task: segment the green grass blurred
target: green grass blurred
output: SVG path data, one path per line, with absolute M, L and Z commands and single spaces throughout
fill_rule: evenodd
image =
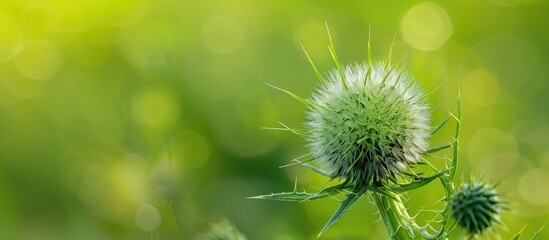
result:
M 525 236 L 532 235 L 546 221 L 549 210 L 549 126 L 548 95 L 549 31 L 547 24 L 549 5 L 546 0 L 470 0 L 425 2 L 413 1 L 273 1 L 81 0 L 1 0 L 0 8 L 0 239 L 204 239 L 213 224 L 230 229 L 235 228 L 250 239 L 312 239 L 338 206 L 337 201 L 329 199 L 299 204 L 253 201 L 244 198 L 258 194 L 291 190 L 296 175 L 300 184 L 312 192 L 325 182 L 300 167 L 281 169 L 277 167 L 306 152 L 301 139 L 289 133 L 260 130 L 266 126 L 276 126 L 281 121 L 291 126 L 299 126 L 303 120 L 303 106 L 289 97 L 264 85 L 268 82 L 307 97 L 317 83 L 298 42 L 302 42 L 322 73 L 331 69 L 324 21 L 329 23 L 341 62 L 348 63 L 365 61 L 369 28 L 374 58 L 385 58 L 394 39 L 393 59 L 405 58 L 406 65 L 427 91 L 437 89 L 431 96 L 434 123 L 441 121 L 455 106 L 460 82 L 464 113 L 460 150 L 462 179 L 478 176 L 497 183 L 511 203 L 512 211 L 504 215 L 505 226 L 496 230 L 506 240 L 526 225 Z M 324 239 L 382 239 L 387 237 L 382 223 L 376 221 L 375 208 L 365 198 L 325 234 Z M 436 208 L 442 192 L 438 185 L 432 184 L 409 195 L 411 211 Z M 434 146 L 451 141 L 452 128 L 448 127 L 433 139 Z M 540 239 L 549 238 L 549 230 L 544 230 Z

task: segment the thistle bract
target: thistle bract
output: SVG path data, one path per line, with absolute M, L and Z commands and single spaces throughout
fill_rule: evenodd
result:
M 503 208 L 499 195 L 492 187 L 484 183 L 470 183 L 468 184 L 464 184 L 459 190 L 455 192 L 452 198 L 451 205 L 452 207 L 451 214 L 458 224 L 468 232 L 468 234 L 473 234 L 481 233 L 492 226 L 495 222 L 499 222 L 499 216 Z
M 323 168 L 334 178 L 339 177 L 347 180 L 354 184 L 368 184 L 377 183 L 393 178 L 398 174 L 403 173 L 409 165 L 417 163 L 428 146 L 427 138 L 429 134 L 429 116 L 428 107 L 425 101 L 424 94 L 416 83 L 413 77 L 402 69 L 385 63 L 357 64 L 348 66 L 340 72 L 333 70 L 320 88 L 315 92 L 310 100 L 312 104 L 307 114 L 305 139 L 312 155 Z

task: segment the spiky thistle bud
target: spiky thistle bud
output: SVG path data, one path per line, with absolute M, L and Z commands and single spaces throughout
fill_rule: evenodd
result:
M 352 65 L 332 71 L 319 89 L 315 92 L 310 100 L 311 104 L 307 116 L 305 140 L 312 155 L 332 178 L 340 177 L 349 181 L 353 184 L 370 184 L 382 182 L 404 172 L 408 166 L 418 162 L 422 154 L 428 146 L 427 138 L 429 134 L 429 111 L 423 93 L 412 76 L 401 68 L 383 62 Z
M 500 221 L 500 215 L 504 208 L 500 195 L 493 187 L 485 183 L 480 182 L 476 183 L 471 183 L 463 184 L 453 195 L 451 202 L 451 214 L 458 224 L 460 226 L 466 230 L 468 234 L 472 235 L 481 233 Z

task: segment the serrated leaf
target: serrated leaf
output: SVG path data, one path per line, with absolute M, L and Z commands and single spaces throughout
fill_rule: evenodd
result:
M 432 148 L 427 150 L 423 153 L 421 154 L 424 155 L 428 155 L 432 153 L 435 153 L 442 150 L 452 147 L 452 144 L 448 144 L 441 146 Z
M 349 193 L 346 198 L 346 199 L 341 202 L 339 207 L 318 235 L 317 237 L 319 237 L 331 226 L 345 214 L 356 200 L 358 200 L 368 189 L 365 187 L 357 188 L 356 186 L 352 193 Z
M 398 192 L 402 192 L 412 190 L 423 186 L 438 178 L 444 174 L 448 172 L 448 170 L 446 170 L 429 177 L 419 178 L 417 179 L 420 179 L 407 184 L 400 184 L 396 187 L 392 188 L 391 190 Z
M 251 197 L 247 198 L 250 199 L 257 199 L 264 200 L 279 201 L 300 202 L 308 200 L 314 200 L 319 199 L 330 196 L 330 194 L 326 193 L 321 193 L 313 194 L 305 192 L 284 192 L 280 193 L 276 193 Z
M 255 199 L 277 201 L 281 201 L 300 202 L 321 199 L 330 196 L 336 195 L 342 191 L 352 186 L 345 185 L 348 184 L 345 182 L 343 183 L 326 188 L 317 193 L 297 192 L 298 191 L 289 192 L 275 193 L 250 197 L 247 199 Z
M 318 196 L 324 196 L 319 198 L 322 198 L 328 196 L 336 195 L 337 194 L 344 190 L 349 188 L 353 186 L 349 185 L 347 185 L 347 182 L 343 182 L 343 183 L 329 187 L 326 188 L 317 193 L 313 194 L 311 197 L 304 200 L 302 201 L 314 200 L 319 199 Z

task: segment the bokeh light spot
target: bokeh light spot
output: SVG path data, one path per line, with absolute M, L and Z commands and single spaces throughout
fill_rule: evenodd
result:
M 67 183 L 70 189 L 76 192 L 78 192 L 80 189 L 86 175 L 90 170 L 90 169 L 94 166 L 89 163 L 82 161 L 76 161 L 71 164 L 71 166 L 67 174 Z
M 125 157 L 111 167 L 109 174 L 112 186 L 116 190 L 118 198 L 126 203 L 143 203 L 148 197 L 146 191 L 147 167 L 145 161 L 138 155 L 128 153 Z
M 148 12 L 150 11 L 151 5 L 151 0 L 134 0 L 130 1 L 122 0 L 117 0 L 115 4 L 111 4 L 107 5 L 109 9 L 101 11 L 104 12 L 112 12 L 116 11 L 116 14 L 109 15 L 111 22 L 113 26 L 128 26 L 133 24 L 136 22 Z
M 21 76 L 17 71 L 0 71 L 0 86 L 4 88 L 10 94 L 19 98 L 31 98 L 38 97 L 42 91 L 42 86 L 35 81 Z
M 135 65 L 141 68 L 150 67 L 161 67 L 167 65 L 167 57 L 170 53 L 174 54 L 178 51 L 184 49 L 187 43 L 185 38 L 178 38 L 176 33 L 186 35 L 185 31 L 182 27 L 174 26 L 174 24 L 166 20 L 153 18 L 144 18 L 129 27 L 125 28 L 121 35 L 121 40 L 119 46 L 128 60 Z
M 52 5 L 54 5 L 53 4 L 55 0 L 11 0 L 12 4 L 13 4 L 18 7 L 25 10 L 37 10 L 46 9 Z
M 518 191 L 521 197 L 528 202 L 532 204 L 542 205 L 549 202 L 549 193 L 547 190 L 547 184 L 549 181 L 549 172 L 539 169 L 532 169 L 525 173 L 520 179 L 518 185 Z
M 467 142 L 468 142 L 467 154 L 470 165 L 477 171 L 481 172 L 492 178 L 503 178 L 512 170 L 519 157 L 518 147 L 517 142 L 514 136 L 499 129 L 493 128 L 487 128 L 476 131 Z
M 200 168 L 208 159 L 211 152 L 211 148 L 209 143 L 207 139 L 201 135 L 195 132 L 191 131 L 186 131 L 177 135 L 172 141 L 170 145 L 172 149 L 177 155 L 178 159 L 182 160 L 182 163 L 185 168 L 194 169 Z
M 545 68 L 546 64 L 543 64 L 540 58 L 540 52 L 535 50 L 530 43 L 526 42 L 519 35 L 501 34 L 494 34 L 474 45 L 473 49 L 480 58 L 482 65 L 494 73 L 502 84 L 502 88 L 505 92 L 524 96 L 539 91 L 540 88 L 545 88 L 542 81 L 537 81 L 537 72 Z M 522 79 L 529 79 L 527 81 Z
M 484 69 L 478 69 L 470 72 L 465 78 L 462 83 L 463 89 L 463 95 L 466 100 L 477 106 L 487 106 L 491 104 L 495 101 L 499 94 L 500 89 L 498 81 L 496 77 L 490 72 Z
M 226 116 L 231 113 L 231 119 L 224 119 L 217 117 L 222 120 L 217 122 L 218 134 L 224 145 L 236 153 L 242 156 L 256 156 L 267 152 L 277 146 L 278 142 L 278 131 L 261 130 L 257 129 L 262 126 L 273 126 L 279 119 L 278 114 L 279 110 L 277 105 L 265 98 L 265 93 L 259 90 L 255 90 L 241 95 L 236 106 L 236 112 L 232 111 L 224 112 L 218 112 L 219 116 Z M 236 129 L 234 126 L 240 126 Z
M 230 17 L 224 16 L 218 16 L 211 19 L 205 23 L 202 29 L 202 39 L 203 43 L 210 52 L 218 54 L 228 54 L 234 52 L 238 48 L 241 43 L 242 39 L 242 32 L 240 24 L 234 19 Z
M 43 80 L 52 78 L 59 70 L 63 64 L 63 56 L 60 49 L 52 42 L 40 40 L 31 40 L 23 43 L 23 48 L 14 56 L 15 65 L 20 72 L 26 77 L 30 79 Z
M 453 28 L 450 20 L 445 10 L 442 8 L 430 2 L 423 2 L 415 5 L 407 12 L 401 21 L 400 27 L 403 38 L 410 46 L 420 50 L 430 51 L 438 49 L 443 44 L 446 42 L 453 32 Z
M 11 59 L 16 51 L 18 44 L 21 39 L 21 34 L 17 25 L 10 17 L 0 12 L 0 27 L 1 31 L 0 38 L 0 63 L 4 63 Z
M 136 96 L 133 100 L 133 116 L 136 121 L 146 126 L 156 128 L 163 128 L 171 126 L 177 119 L 179 114 L 179 104 L 175 97 L 169 92 L 159 89 L 154 89 L 142 93 Z
M 86 26 L 88 19 L 86 19 L 86 15 L 83 14 L 83 10 L 81 6 L 73 4 L 59 4 L 48 9 L 47 16 L 48 26 L 50 30 L 58 32 L 66 32 L 64 33 L 73 32 L 71 33 L 83 31 Z
M 547 152 L 543 154 L 541 158 L 540 165 L 544 169 L 549 171 L 549 152 Z
M 143 230 L 149 232 L 151 232 L 158 228 L 159 225 L 161 224 L 162 220 L 161 216 L 158 210 L 153 206 L 149 204 L 144 204 L 140 205 L 135 214 L 135 221 L 138 226 Z

